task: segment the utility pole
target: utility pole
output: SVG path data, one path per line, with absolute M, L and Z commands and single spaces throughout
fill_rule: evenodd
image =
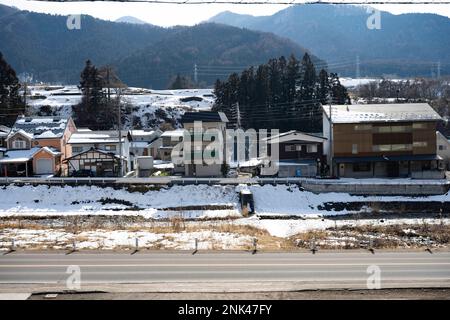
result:
M 198 80 L 198 75 L 197 64 L 194 64 L 194 81 L 197 86 Z
M 108 107 L 110 104 L 110 66 L 107 66 L 106 68 L 107 84 L 107 93 L 108 103 Z
M 356 73 L 355 75 L 358 80 L 360 77 L 360 59 L 358 54 L 356 57 Z
M 331 93 L 328 94 L 329 114 L 329 133 L 330 131 L 329 138 L 330 136 L 329 142 L 330 146 L 329 150 L 330 154 L 330 168 L 331 176 L 334 177 L 334 171 L 333 154 L 334 150 L 333 145 L 333 135 L 332 116 L 332 98 Z
M 240 111 L 239 102 L 236 103 L 237 120 L 237 129 L 241 128 L 241 116 Z
M 437 66 L 437 78 L 439 79 L 441 76 L 441 63 L 442 62 L 438 61 Z
M 119 155 L 120 159 L 119 160 L 119 168 L 118 166 L 119 172 L 119 176 L 122 177 L 123 175 L 122 160 L 123 162 L 122 155 L 122 144 L 121 125 L 121 105 L 120 96 L 117 97 L 118 124 L 118 128 L 119 148 Z
M 119 154 L 118 175 L 119 177 L 123 176 L 122 163 L 122 147 L 121 126 L 121 106 L 120 95 L 116 94 L 118 118 L 118 127 L 117 125 L 119 144 Z M 107 93 L 108 109 L 111 105 L 111 95 L 110 74 L 110 66 L 106 67 L 107 89 Z

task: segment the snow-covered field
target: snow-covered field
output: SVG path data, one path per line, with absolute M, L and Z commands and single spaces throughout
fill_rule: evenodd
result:
M 381 82 L 382 78 L 354 78 L 344 77 L 340 77 L 340 79 L 339 79 L 341 84 L 348 88 L 353 88 L 358 86 L 359 85 L 363 85 L 367 84 L 371 82 Z M 389 78 L 390 81 L 401 81 L 404 79 L 391 79 Z
M 132 112 L 131 116 L 140 118 L 143 125 L 155 118 L 155 112 L 158 110 L 164 110 L 168 118 L 180 118 L 184 111 L 189 110 L 210 110 L 214 102 L 214 96 L 211 89 L 160 90 L 154 90 L 130 87 L 123 90 L 122 96 L 122 100 L 132 106 Z M 34 114 L 41 112 L 48 112 L 48 106 L 53 115 L 68 116 L 72 115 L 72 106 L 78 104 L 81 100 L 81 93 L 77 86 L 73 85 L 67 85 L 65 86 L 30 86 L 29 89 L 31 95 L 28 102 L 31 107 Z M 112 94 L 113 99 L 116 96 Z M 191 101 L 182 101 L 187 99 Z
M 0 249 L 8 249 L 13 238 L 20 248 L 44 248 L 65 249 L 75 240 L 78 248 L 95 249 L 131 248 L 138 237 L 139 246 L 156 249 L 192 249 L 196 238 L 199 242 L 199 249 L 242 249 L 250 247 L 254 237 L 264 237 L 262 247 L 271 249 L 286 248 L 285 243 L 292 236 L 313 231 L 328 232 L 331 240 L 325 239 L 325 244 L 339 243 L 349 245 L 347 240 L 332 240 L 337 237 L 330 229 L 368 226 L 377 227 L 400 226 L 404 229 L 419 225 L 450 225 L 449 217 L 438 218 L 433 214 L 416 217 L 409 215 L 390 216 L 381 213 L 378 219 L 375 214 L 362 218 L 351 211 L 327 211 L 320 207 L 329 202 L 360 202 L 365 203 L 399 201 L 449 201 L 449 195 L 413 198 L 400 196 L 353 196 L 341 193 L 315 194 L 301 190 L 296 186 L 277 185 L 221 186 L 196 185 L 153 188 L 147 191 L 132 192 L 125 189 L 103 188 L 95 186 L 17 186 L 11 185 L 0 188 Z M 249 189 L 254 195 L 256 215 L 246 218 L 242 217 L 239 209 L 238 190 Z M 175 227 L 177 218 L 209 218 L 208 220 L 198 219 L 181 222 L 182 228 Z
M 143 192 L 131 192 L 126 189 L 116 189 L 109 187 L 87 186 L 47 186 L 43 185 L 33 186 L 20 186 L 10 185 L 0 189 L 0 216 L 43 216 L 88 215 L 138 215 L 147 218 L 165 218 L 170 213 L 177 211 L 185 217 L 200 217 L 235 216 L 239 215 L 238 192 L 243 189 L 247 189 L 253 193 L 255 205 L 255 212 L 260 215 L 292 215 L 302 217 L 316 217 L 354 213 L 345 209 L 338 211 L 324 211 L 323 205 L 330 202 L 335 203 L 357 202 L 361 203 L 382 202 L 406 202 L 410 201 L 421 202 L 437 201 L 439 202 L 450 201 L 449 194 L 423 197 L 395 196 L 360 196 L 343 193 L 327 193 L 317 194 L 299 189 L 296 185 L 281 185 L 221 186 L 195 185 L 163 187 Z

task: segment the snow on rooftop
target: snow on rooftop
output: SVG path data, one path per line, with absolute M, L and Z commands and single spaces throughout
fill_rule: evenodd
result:
M 6 152 L 4 156 L 4 158 L 0 159 L 0 163 L 11 163 L 26 162 L 32 159 L 33 155 L 41 149 L 39 147 L 35 147 L 30 149 L 24 150 L 11 150 Z
M 72 134 L 69 140 L 68 144 L 82 144 L 103 143 L 115 143 L 119 142 L 118 135 L 117 131 L 85 131 L 79 132 L 79 131 Z M 122 132 L 122 137 L 124 136 L 124 132 Z
M 22 118 L 18 118 L 11 131 L 10 135 L 11 135 L 17 132 L 25 133 L 31 138 L 53 138 L 62 137 L 68 122 L 68 118 L 56 117 L 24 117 Z M 42 133 L 45 135 L 41 137 Z
M 130 130 L 132 136 L 150 136 L 152 135 L 157 131 L 153 130 Z
M 171 137 L 173 136 L 178 137 L 182 137 L 184 133 L 185 129 L 178 129 L 176 130 L 166 131 L 160 136 L 163 137 Z
M 409 104 L 378 104 L 356 105 L 331 105 L 331 118 L 333 123 L 351 123 L 374 122 L 379 122 L 416 121 L 437 121 L 442 119 L 436 111 L 427 103 L 413 103 Z M 330 115 L 329 106 L 324 105 L 323 109 L 328 118 Z
M 53 138 L 58 137 L 57 135 L 52 132 L 54 131 L 48 130 L 44 132 L 43 133 L 36 136 L 34 137 L 39 138 Z

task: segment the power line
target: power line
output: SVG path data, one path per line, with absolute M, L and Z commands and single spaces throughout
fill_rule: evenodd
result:
M 164 4 L 178 4 L 187 5 L 210 4 L 222 4 L 245 5 L 260 5 L 264 4 L 269 5 L 296 5 L 307 4 L 311 5 L 320 4 L 343 4 L 366 5 L 394 4 L 399 5 L 406 5 L 417 4 L 422 5 L 435 4 L 450 4 L 450 0 L 387 0 L 383 1 L 375 0 L 316 0 L 309 1 L 305 0 L 228 0 L 32 0 L 30 1 L 51 2 L 118 2 L 141 3 Z

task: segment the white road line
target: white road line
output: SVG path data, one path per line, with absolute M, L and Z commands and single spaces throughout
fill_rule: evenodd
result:
M 368 266 L 368 263 L 332 263 L 334 264 L 326 263 L 298 263 L 282 264 L 278 263 L 264 264 L 257 263 L 247 264 L 218 264 L 214 263 L 206 264 L 199 264 L 194 264 L 83 264 L 79 267 L 231 267 L 235 266 L 242 267 L 253 267 L 257 266 L 268 267 L 277 267 L 302 266 L 306 267 L 313 266 L 324 266 L 328 267 L 339 266 Z M 379 266 L 398 266 L 435 265 L 450 265 L 450 262 L 435 262 L 397 263 L 377 263 L 377 260 L 370 264 L 376 264 Z M 41 264 L 39 265 L 0 265 L 0 268 L 28 268 L 51 267 L 65 267 L 69 264 Z

